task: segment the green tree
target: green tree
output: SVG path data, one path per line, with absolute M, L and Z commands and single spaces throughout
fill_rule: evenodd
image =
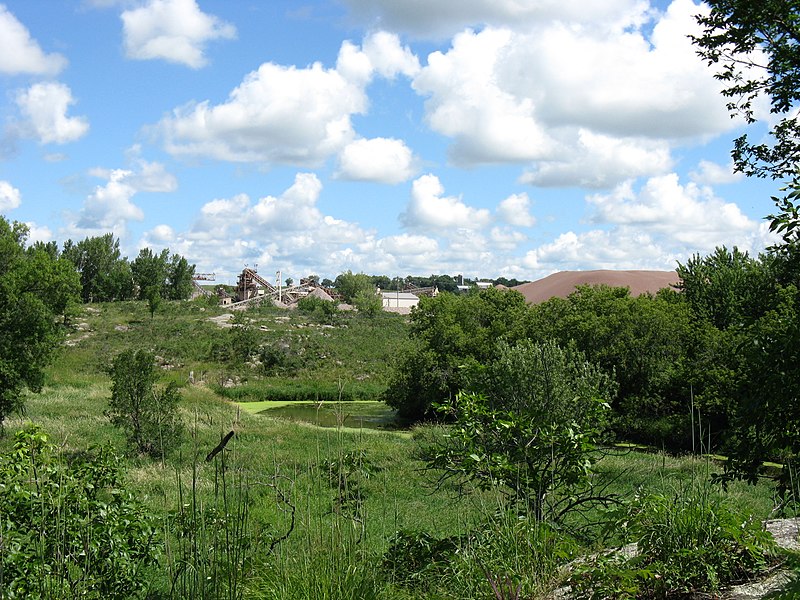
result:
M 800 3 L 796 0 L 708 0 L 710 12 L 698 15 L 697 20 L 703 28 L 703 34 L 693 38 L 699 53 L 710 64 L 719 68 L 716 77 L 727 85 L 722 94 L 730 99 L 728 107 L 732 114 L 741 115 L 750 123 L 756 120 L 754 105 L 758 99 L 765 97 L 769 102 L 774 124 L 769 132 L 772 142 L 751 143 L 746 134 L 736 140 L 732 154 L 736 168 L 748 175 L 778 179 L 795 175 L 800 157 L 800 123 L 795 116 L 800 95 Z
M 464 365 L 487 364 L 496 357 L 497 344 L 502 341 L 513 343 L 525 337 L 526 316 L 528 309 L 524 296 L 514 291 L 506 291 L 491 288 L 463 296 L 443 292 L 435 297 L 421 297 L 418 305 L 412 309 L 410 334 L 415 343 L 400 360 L 394 371 L 385 395 L 385 401 L 405 419 L 419 419 L 433 415 L 432 404 L 446 400 L 463 388 Z
M 245 363 L 258 354 L 260 346 L 261 339 L 256 329 L 250 323 L 237 323 L 230 331 L 229 337 L 230 359 L 238 364 Z
M 44 249 L 35 247 L 25 250 L 28 231 L 26 225 L 15 222 L 11 224 L 0 216 L 0 427 L 8 414 L 21 409 L 25 390 L 40 391 L 44 381 L 43 369 L 49 363 L 63 336 L 63 330 L 57 321 L 68 314 L 73 303 L 78 300 L 80 285 L 78 276 L 71 264 L 61 259 L 56 259 Z
M 170 260 L 166 265 L 165 297 L 170 300 L 186 300 L 191 296 L 193 289 L 193 278 L 195 274 L 195 265 L 190 265 L 186 258 L 178 254 L 172 254 Z
M 391 289 L 392 282 L 387 275 L 374 275 L 370 277 L 373 286 L 378 289 L 385 290 Z
M 332 324 L 339 311 L 336 302 L 328 300 L 312 295 L 308 295 L 297 301 L 297 309 L 302 312 L 313 316 L 321 321 Z
M 740 252 L 735 246 L 731 252 L 723 246 L 718 248 L 710 255 L 703 257 L 695 255 L 684 264 L 679 263 L 677 270 L 680 280 L 679 288 L 688 302 L 695 318 L 707 321 L 719 330 L 725 330 L 731 327 L 744 325 L 758 319 L 773 302 L 776 291 L 775 278 L 762 260 L 750 258 L 747 253 Z
M 690 397 L 689 382 L 684 379 L 689 336 L 691 329 L 688 309 L 684 300 L 675 292 L 663 292 L 655 296 L 644 295 L 633 298 L 627 288 L 603 286 L 581 286 L 566 299 L 556 298 L 532 307 L 528 324 L 529 335 L 536 340 L 556 339 L 563 347 L 574 342 L 590 361 L 599 366 L 618 383 L 618 396 L 612 406 L 614 410 L 614 428 L 620 436 L 642 442 L 685 448 L 691 441 L 689 401 Z
M 381 296 L 377 294 L 375 290 L 371 291 L 362 290 L 358 292 L 352 301 L 354 306 L 359 313 L 370 317 L 374 317 L 382 311 L 382 300 Z
M 337 276 L 334 285 L 337 292 L 342 295 L 345 302 L 352 304 L 358 294 L 364 292 L 373 293 L 375 289 L 369 276 L 363 273 L 354 274 L 349 270 Z
M 754 482 L 764 472 L 763 461 L 776 460 L 785 465 L 782 484 L 800 453 L 800 431 L 792 425 L 800 416 L 800 374 L 794 366 L 799 358 L 796 348 L 800 347 L 800 296 L 797 292 L 797 265 L 791 263 L 798 254 L 792 242 L 775 247 L 757 260 L 738 252 L 718 248 L 710 257 L 696 257 L 679 267 L 685 299 L 692 309 L 695 330 L 700 336 L 691 340 L 686 379 L 695 385 L 697 405 L 712 419 L 712 429 L 725 428 L 723 451 L 731 458 L 726 463 L 726 476 L 730 478 L 742 477 Z
M 736 351 L 742 354 L 736 389 L 738 398 L 726 452 L 730 456 L 725 466 L 727 478 L 743 478 L 754 483 L 767 471 L 764 461 L 777 461 L 784 466 L 778 477 L 779 491 L 785 492 L 792 488 L 790 484 L 800 460 L 800 374 L 797 367 L 800 356 L 800 293 L 794 285 L 779 288 L 778 299 L 772 307 L 746 330 Z
M 162 300 L 160 291 L 157 286 L 151 286 L 145 291 L 145 295 L 147 302 L 148 306 L 148 310 L 151 316 L 151 321 L 153 320 L 155 312 L 157 311 L 161 304 L 161 300 Z
M 103 236 L 86 238 L 75 245 L 70 239 L 64 243 L 62 255 L 74 265 L 80 275 L 81 297 L 84 303 L 130 299 L 133 295 L 133 280 L 128 260 L 120 255 L 119 241 L 110 233 Z
M 759 136 L 759 142 L 752 143 L 745 134 L 735 140 L 732 152 L 735 168 L 749 176 L 768 177 L 787 181 L 785 196 L 772 198 L 780 212 L 769 216 L 771 230 L 781 233 L 785 241 L 797 241 L 800 234 L 800 218 L 797 201 L 800 190 L 798 167 L 800 163 L 800 122 L 797 118 L 796 109 L 800 96 L 800 4 L 797 0 L 709 0 L 710 13 L 697 15 L 697 20 L 704 29 L 702 35 L 693 38 L 699 53 L 708 63 L 719 67 L 716 77 L 727 85 L 722 94 L 730 99 L 728 107 L 732 115 L 742 115 L 750 124 L 756 121 L 754 106 L 761 98 L 768 99 L 772 115 L 769 136 Z
M 154 253 L 150 248 L 142 248 L 137 257 L 131 264 L 131 269 L 134 283 L 138 289 L 138 300 L 147 300 L 148 290 L 155 287 L 162 293 L 166 286 L 169 254 L 169 249 L 164 249 L 158 254 Z
M 28 247 L 28 250 L 32 252 L 42 251 L 53 260 L 58 260 L 61 256 L 57 242 L 53 241 L 46 242 L 36 241 L 33 245 Z
M 183 431 L 183 425 L 178 412 L 178 406 L 181 396 L 176 384 L 172 381 L 164 388 L 156 388 L 158 374 L 154 357 L 151 353 L 141 350 L 126 350 L 114 359 L 110 371 L 112 382 L 111 395 L 107 415 L 113 424 L 126 432 L 130 445 L 140 453 L 162 458 L 179 444 Z
M 485 367 L 474 370 L 470 377 L 470 390 L 440 404 L 439 410 L 454 421 L 448 433 L 434 449 L 429 466 L 443 471 L 445 478 L 474 482 L 483 489 L 499 487 L 507 492 L 511 504 L 523 507 L 526 513 L 538 520 L 558 520 L 577 505 L 592 498 L 584 493 L 589 484 L 597 445 L 602 437 L 613 389 L 611 380 L 574 349 L 563 349 L 553 342 L 534 343 L 524 342 L 512 347 L 504 343 L 499 344 L 497 359 Z

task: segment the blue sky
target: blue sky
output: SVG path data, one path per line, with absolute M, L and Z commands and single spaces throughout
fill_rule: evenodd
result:
M 603 0 L 335 0 L 312 2 L 244 0 L 0 0 L 0 214 L 30 226 L 32 240 L 76 240 L 112 232 L 131 259 L 144 247 L 169 248 L 226 283 L 247 265 L 297 278 L 310 274 L 332 277 L 345 270 L 392 275 L 445 273 L 533 280 L 564 269 L 672 269 L 679 262 L 724 244 L 757 253 L 772 242 L 765 220 L 780 183 L 748 180 L 732 173 L 729 154 L 733 139 L 745 131 L 758 140 L 764 125 L 749 127 L 729 116 L 713 73 L 696 55 L 686 35 L 696 31 L 693 16 L 706 8 L 691 1 Z

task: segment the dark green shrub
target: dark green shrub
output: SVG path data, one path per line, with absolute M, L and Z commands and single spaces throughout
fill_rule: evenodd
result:
M 290 343 L 282 340 L 275 343 L 261 346 L 258 351 L 258 360 L 265 375 L 283 374 L 292 376 L 302 369 L 312 369 L 317 361 L 318 351 L 316 344 L 312 342 L 305 344 L 301 342 Z
M 324 461 L 321 466 L 322 470 L 327 473 L 328 482 L 335 493 L 333 505 L 333 512 L 340 515 L 349 517 L 358 522 L 363 522 L 363 514 L 364 502 L 367 496 L 364 484 L 373 474 L 379 470 L 369 459 L 363 450 L 349 452 L 344 452 L 334 459 Z
M 448 568 L 448 564 L 454 559 L 463 540 L 460 536 L 437 538 L 425 532 L 417 532 L 406 530 L 400 530 L 390 539 L 388 548 L 383 556 L 381 565 L 388 578 L 396 585 L 413 589 L 427 589 L 443 578 Z
M 112 394 L 106 414 L 114 425 L 126 431 L 130 445 L 139 452 L 154 457 L 164 457 L 180 443 L 184 427 L 179 416 L 177 406 L 181 398 L 177 384 L 172 382 L 162 389 L 157 389 L 155 385 L 158 375 L 153 354 L 143 351 L 127 350 L 115 358 L 110 371 L 112 379 Z
M 725 501 L 711 496 L 708 489 L 702 488 L 671 496 L 653 495 L 635 498 L 619 515 L 616 525 L 619 529 L 627 531 L 638 544 L 638 554 L 629 558 L 621 554 L 603 554 L 578 568 L 570 582 L 577 599 L 629 598 L 682 598 L 698 592 L 713 593 L 723 586 L 747 580 L 765 571 L 773 559 L 774 541 L 758 522 L 733 510 Z
M 404 418 L 418 420 L 437 416 L 432 405 L 447 400 L 464 388 L 464 365 L 489 363 L 496 357 L 499 342 L 504 341 L 511 344 L 525 337 L 526 315 L 529 310 L 523 295 L 515 291 L 503 291 L 493 288 L 465 295 L 442 293 L 435 297 L 423 296 L 411 313 L 410 335 L 415 345 L 401 355 L 388 384 L 385 401 Z
M 374 317 L 382 311 L 382 301 L 381 296 L 374 291 L 360 291 L 352 300 L 354 306 L 359 313 L 369 317 Z
M 517 514 L 501 511 L 467 534 L 438 538 L 427 533 L 404 530 L 395 534 L 383 556 L 381 566 L 386 578 L 398 587 L 407 589 L 413 593 L 428 592 L 425 597 L 444 598 L 526 598 L 541 597 L 549 587 L 560 565 L 574 555 L 575 548 L 572 540 L 543 523 L 521 518 Z
M 339 312 L 336 302 L 309 295 L 300 299 L 297 303 L 297 309 L 301 312 L 312 316 L 324 322 L 332 322 Z
M 583 491 L 588 490 L 596 454 L 596 445 L 602 440 L 608 409 L 610 382 L 600 370 L 586 361 L 582 353 L 570 349 L 564 350 L 552 341 L 539 344 L 521 343 L 513 348 L 503 343 L 498 345 L 498 359 L 488 367 L 479 369 L 469 377 L 474 392 L 459 394 L 456 398 L 441 405 L 440 413 L 453 419 L 452 428 L 433 450 L 428 466 L 442 471 L 442 479 L 450 478 L 459 483 L 471 481 L 483 489 L 499 489 L 508 496 L 510 502 L 536 521 L 547 520 L 559 521 L 565 514 L 583 503 Z M 578 493 L 578 501 L 570 495 Z
M 246 362 L 258 354 L 260 339 L 258 333 L 253 327 L 248 324 L 241 324 L 232 328 L 228 334 L 229 352 L 229 359 L 235 362 L 242 363 Z
M 143 596 L 149 579 L 146 570 L 156 562 L 158 549 L 154 517 L 124 488 L 118 457 L 108 448 L 97 449 L 69 459 L 50 444 L 47 436 L 35 427 L 16 433 L 13 451 L 0 457 L 0 598 L 134 598 Z

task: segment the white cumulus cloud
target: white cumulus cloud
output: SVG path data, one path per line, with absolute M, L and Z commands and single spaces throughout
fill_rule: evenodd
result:
M 202 156 L 229 161 L 315 165 L 343 147 L 354 136 L 350 116 L 366 110 L 367 100 L 362 88 L 349 82 L 335 70 L 326 69 L 317 63 L 308 68 L 300 69 L 265 63 L 249 75 L 231 94 L 227 102 L 212 107 L 208 101 L 175 109 L 173 116 L 162 121 L 161 126 L 167 150 L 173 154 Z
M 163 164 L 156 162 L 150 162 L 140 159 L 135 160 L 136 169 L 129 178 L 129 183 L 136 188 L 137 191 L 148 192 L 172 192 L 178 189 L 178 185 L 177 178 L 172 174 L 167 172 Z
M 435 239 L 425 236 L 417 235 L 401 234 L 399 235 L 389 236 L 378 241 L 378 245 L 382 250 L 396 257 L 403 257 L 435 254 L 439 249 L 439 244 Z
M 32 222 L 27 222 L 25 223 L 29 230 L 27 242 L 29 245 L 38 242 L 43 242 L 45 243 L 53 240 L 53 233 L 49 227 Z
M 558 271 L 567 270 L 615 269 L 639 269 L 670 270 L 676 267 L 675 258 L 682 255 L 671 252 L 669 248 L 657 243 L 648 233 L 629 229 L 607 231 L 598 229 L 580 233 L 570 231 L 560 234 L 554 241 L 542 245 L 528 252 L 522 261 L 524 266 L 542 276 Z
M 521 232 L 508 227 L 492 227 L 489 238 L 493 247 L 497 250 L 501 250 L 506 252 L 515 250 L 529 238 Z
M 445 53 L 435 52 L 428 57 L 428 63 L 414 80 L 413 87 L 420 94 L 428 97 L 425 103 L 426 119 L 433 130 L 454 139 L 451 155 L 452 160 L 458 164 L 471 165 L 485 163 L 534 160 L 546 157 L 552 152 L 553 142 L 537 120 L 535 100 L 529 97 L 516 97 L 498 85 L 496 73 L 506 48 L 512 41 L 513 35 L 509 30 L 487 29 L 477 34 L 470 31 L 460 34 L 454 38 L 451 50 Z
M 262 276 L 272 280 L 277 269 L 296 279 L 311 273 L 332 277 L 346 270 L 393 275 L 426 271 L 445 273 L 467 272 L 467 267 L 499 272 L 512 276 L 522 276 L 521 264 L 509 257 L 511 252 L 516 252 L 527 237 L 510 227 L 495 227 L 489 236 L 472 228 L 477 223 L 487 228 L 493 220 L 488 210 L 467 207 L 460 200 L 445 197 L 437 179 L 432 176 L 421 177 L 416 183 L 417 199 L 432 200 L 448 215 L 447 219 L 431 219 L 423 232 L 409 232 L 377 237 L 376 232 L 349 221 L 325 214 L 318 207 L 324 189 L 317 176 L 311 173 L 298 173 L 291 185 L 280 193 L 268 194 L 255 201 L 245 194 L 211 200 L 201 208 L 188 232 L 177 232 L 155 229 L 148 232 L 142 243 L 157 246 L 168 236 L 174 239 L 169 245 L 196 263 L 201 271 L 217 273 L 220 278 L 235 281 L 237 272 L 230 272 L 231 265 L 257 265 Z
M 766 223 L 750 219 L 734 204 L 716 196 L 711 188 L 691 183 L 682 184 L 675 173 L 647 179 L 638 189 L 630 182 L 620 184 L 607 194 L 596 194 L 587 198 L 591 211 L 588 222 L 595 228 L 582 232 L 568 231 L 527 252 L 522 262 L 526 267 L 544 275 L 558 270 L 589 269 L 646 269 L 669 270 L 676 268 L 678 261 L 684 261 L 695 253 L 709 254 L 718 246 L 735 246 L 754 255 L 775 241 Z
M 531 208 L 531 200 L 525 192 L 521 194 L 513 194 L 500 202 L 496 211 L 497 216 L 507 224 L 522 227 L 531 227 L 535 225 L 536 221 L 534 217 L 530 212 Z
M 527 171 L 520 177 L 520 181 L 543 187 L 579 186 L 586 188 L 606 188 L 629 178 L 665 173 L 673 166 L 669 143 L 665 140 L 618 137 L 596 133 L 581 127 L 574 133 L 570 130 L 561 130 L 559 134 L 563 152 L 555 153 L 549 159 L 538 162 L 534 168 Z
M 432 130 L 450 138 L 449 159 L 458 166 L 516 162 L 529 165 L 520 181 L 541 186 L 578 186 L 608 188 L 628 178 L 660 175 L 673 168 L 673 148 L 708 139 L 741 124 L 730 119 L 713 70 L 698 57 L 688 35 L 699 30 L 693 15 L 704 10 L 689 0 L 673 0 L 663 13 L 651 8 L 648 2 L 597 3 L 600 21 L 583 18 L 573 10 L 587 3 L 564 2 L 561 8 L 550 2 L 497 3 L 496 11 L 481 1 L 469 6 L 487 17 L 487 26 L 475 30 L 467 29 L 454 36 L 448 49 L 431 53 L 411 85 L 425 100 L 425 119 Z M 542 13 L 550 16 L 515 24 L 503 20 L 517 7 L 521 13 Z M 388 0 L 380 5 L 386 10 L 400 8 Z
M 89 130 L 88 120 L 84 117 L 72 117 L 67 115 L 68 108 L 75 103 L 70 89 L 67 85 L 57 82 L 36 83 L 26 90 L 18 92 L 16 99 L 17 104 L 26 119 L 23 128 L 30 131 L 42 144 L 53 143 L 62 144 L 74 141 L 84 136 Z
M 744 178 L 743 174 L 739 172 L 735 172 L 732 162 L 724 165 L 706 160 L 701 160 L 698 164 L 697 168 L 690 173 L 692 180 L 699 184 L 705 184 L 709 185 L 733 183 Z
M 170 226 L 165 224 L 154 226 L 148 233 L 149 239 L 157 245 L 169 247 L 171 243 L 175 241 L 176 237 L 174 229 Z
M 123 12 L 121 16 L 123 22 L 124 44 L 128 58 L 144 60 L 151 59 L 162 59 L 172 62 L 186 65 L 196 69 L 204 66 L 208 63 L 203 51 L 209 41 L 217 39 L 230 39 L 236 36 L 235 27 L 201 11 L 195 0 L 150 0 L 146 5 Z
M 89 175 L 106 181 L 102 184 L 96 186 L 86 199 L 77 215 L 72 215 L 65 233 L 68 237 L 78 238 L 90 235 L 102 235 L 110 231 L 119 237 L 125 237 L 128 221 L 143 221 L 145 212 L 133 201 L 139 192 L 173 192 L 177 187 L 177 182 L 173 176 L 167 172 L 161 164 L 156 162 L 148 162 L 137 158 L 132 169 L 116 169 L 96 168 L 90 169 Z
M 420 70 L 419 60 L 407 46 L 402 47 L 397 35 L 384 31 L 377 31 L 366 36 L 362 45 L 362 51 L 368 58 L 373 69 L 386 79 L 393 79 L 399 74 L 409 77 L 415 76 Z
M 303 272 L 285 272 L 285 275 L 304 276 L 312 272 L 338 273 L 349 268 L 360 270 L 367 268 L 365 251 L 374 247 L 374 235 L 355 224 L 322 213 L 316 205 L 323 187 L 315 174 L 298 172 L 292 185 L 280 194 L 264 196 L 253 204 L 247 195 L 240 194 L 230 198 L 215 199 L 205 204 L 188 233 L 175 235 L 184 245 L 187 255 L 205 271 L 223 271 L 226 264 L 269 265 L 270 269 L 298 270 Z
M 357 139 L 344 147 L 340 155 L 338 177 L 351 180 L 380 182 L 391 184 L 395 184 L 409 180 L 414 175 L 415 167 L 414 157 L 411 151 L 402 140 L 385 138 Z
M 426 174 L 415 180 L 412 185 L 411 199 L 404 214 L 400 217 L 407 228 L 414 229 L 464 229 L 469 230 L 480 229 L 490 224 L 491 218 L 489 210 L 469 207 L 458 198 L 450 196 L 444 196 L 444 188 L 437 177 L 431 174 Z
M 303 68 L 266 63 L 247 75 L 223 103 L 214 105 L 207 101 L 192 103 L 176 108 L 171 116 L 161 121 L 159 128 L 167 151 L 175 155 L 199 156 L 234 162 L 274 163 L 315 167 L 338 153 L 356 137 L 351 120 L 353 115 L 366 114 L 369 105 L 366 87 L 376 73 L 386 77 L 394 77 L 398 72 L 411 76 L 418 71 L 418 62 L 408 49 L 401 47 L 397 37 L 378 32 L 366 36 L 363 49 L 349 42 L 342 43 L 335 68 L 326 68 L 319 62 Z
M 117 231 L 121 230 L 129 220 L 141 221 L 144 217 L 143 211 L 131 201 L 136 192 L 136 188 L 127 181 L 131 175 L 131 171 L 119 169 L 111 171 L 108 175 L 108 181 L 103 185 L 97 186 L 84 203 L 77 224 L 78 228 L 84 230 L 99 230 L 103 229 Z
M 594 209 L 591 221 L 597 223 L 610 223 L 644 229 L 664 236 L 697 250 L 712 250 L 716 246 L 726 244 L 731 245 L 731 240 L 743 240 L 738 245 L 743 248 L 753 247 L 742 239 L 758 231 L 758 223 L 746 216 L 736 204 L 725 201 L 715 196 L 711 188 L 691 183 L 682 185 L 677 174 L 671 174 L 650 178 L 637 192 L 630 183 L 621 184 L 610 193 L 590 196 L 586 199 Z
M 262 228 L 276 230 L 298 230 L 311 229 L 322 220 L 322 213 L 315 207 L 323 186 L 315 174 L 307 173 L 301 173 L 296 175 L 294 184 L 279 197 L 268 196 L 260 199 L 252 209 L 251 213 L 253 225 Z
M 63 56 L 57 53 L 48 54 L 44 52 L 36 41 L 32 39 L 28 30 L 4 5 L 0 4 L 0 73 L 17 74 L 56 75 L 66 66 L 67 62 Z
M 5 212 L 17 208 L 21 203 L 21 195 L 19 190 L 6 181 L 0 179 L 0 212 Z

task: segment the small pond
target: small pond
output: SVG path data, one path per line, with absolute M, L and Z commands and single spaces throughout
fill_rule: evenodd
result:
M 395 412 L 382 402 L 365 402 L 326 402 L 321 404 L 301 402 L 294 402 L 279 407 L 266 409 L 259 414 L 310 423 L 322 427 L 337 427 L 381 429 L 398 429 L 402 428 L 396 420 Z

